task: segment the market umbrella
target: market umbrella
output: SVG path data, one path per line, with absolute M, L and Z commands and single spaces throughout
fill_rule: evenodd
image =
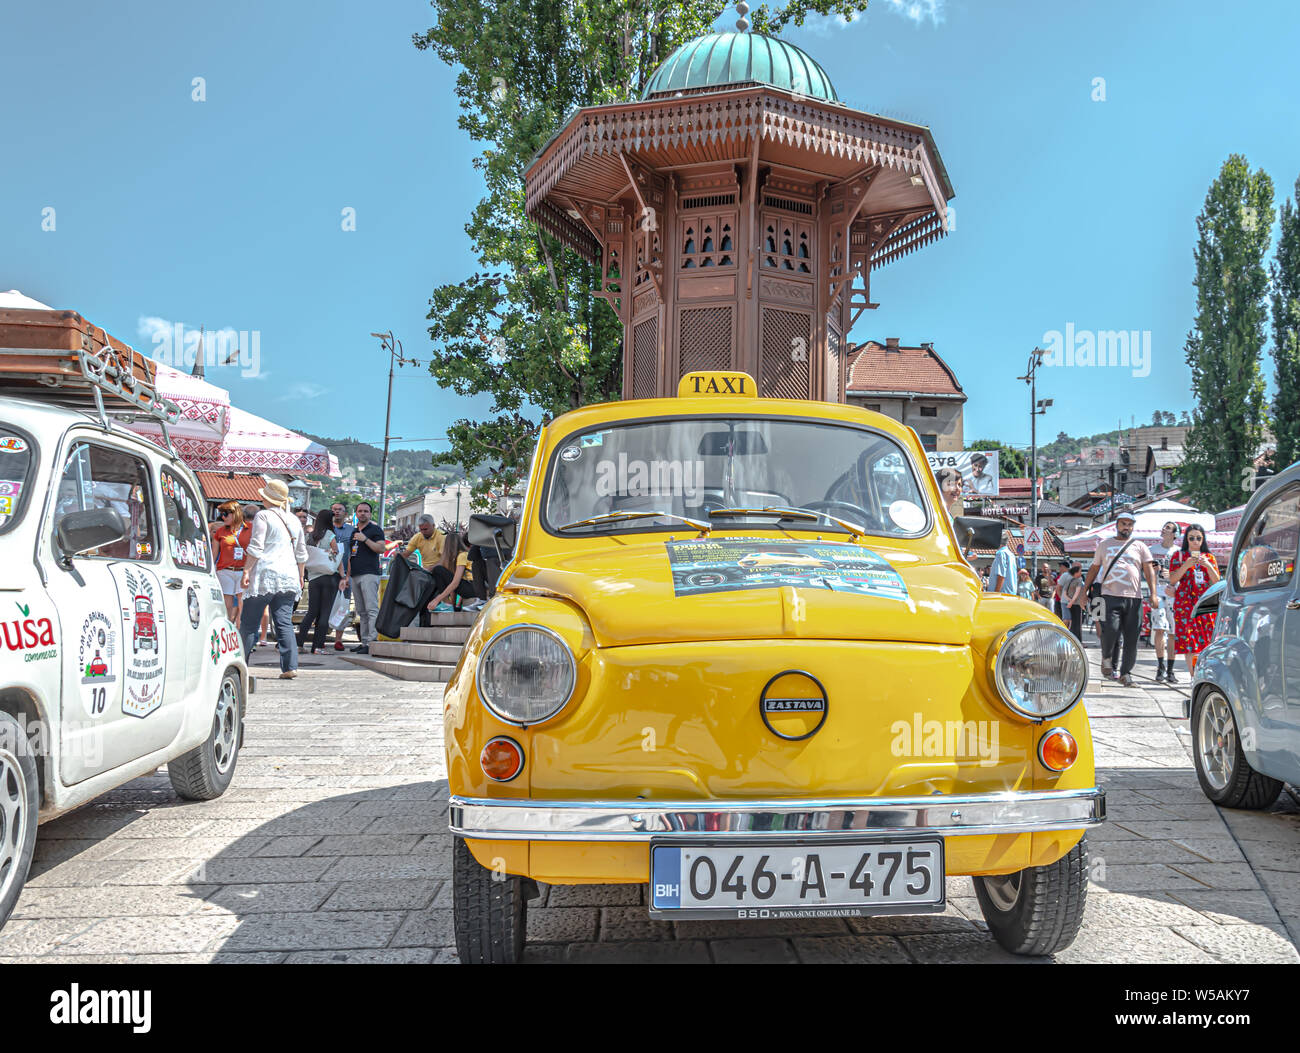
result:
M 324 446 L 286 428 L 232 405 L 226 414 L 227 428 L 220 440 L 173 434 L 173 444 L 184 461 L 194 470 L 269 472 L 288 474 L 322 474 L 337 476 L 341 474 L 337 460 Z M 130 425 L 133 429 L 152 438 L 161 438 L 159 430 L 147 420 Z

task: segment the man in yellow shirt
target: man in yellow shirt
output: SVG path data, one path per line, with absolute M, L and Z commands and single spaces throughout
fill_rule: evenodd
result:
M 418 528 L 416 533 L 408 540 L 404 548 L 404 555 L 409 556 L 415 552 L 420 553 L 422 567 L 427 570 L 439 564 L 444 550 L 444 535 L 437 530 L 432 515 L 422 514 L 417 521 Z

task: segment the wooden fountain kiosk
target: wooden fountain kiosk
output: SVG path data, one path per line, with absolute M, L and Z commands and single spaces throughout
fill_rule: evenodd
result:
M 678 47 L 649 80 L 641 100 L 578 109 L 540 152 L 525 172 L 527 213 L 546 231 L 601 269 L 599 295 L 611 305 L 624 326 L 624 398 L 672 397 L 682 374 L 701 369 L 740 369 L 756 377 L 763 396 L 843 402 L 845 390 L 845 335 L 870 303 L 870 272 L 944 235 L 953 190 L 928 128 L 853 110 L 839 101 L 826 72 L 803 51 L 781 40 L 746 31 L 710 34 Z

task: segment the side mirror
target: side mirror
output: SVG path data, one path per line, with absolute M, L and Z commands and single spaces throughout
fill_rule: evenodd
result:
M 72 557 L 87 551 L 111 544 L 126 538 L 129 529 L 120 515 L 114 508 L 96 508 L 64 514 L 57 523 L 55 533 L 56 540 L 63 554 L 64 566 L 69 565 Z
M 972 547 L 995 549 L 999 547 L 1005 526 L 1003 520 L 971 516 L 957 516 L 952 520 L 960 548 L 964 551 Z
M 1200 615 L 1218 612 L 1221 597 L 1226 588 L 1226 579 L 1222 579 L 1207 588 L 1194 605 L 1191 617 L 1195 618 Z

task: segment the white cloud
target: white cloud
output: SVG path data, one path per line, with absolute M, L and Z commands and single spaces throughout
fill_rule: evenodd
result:
M 290 386 L 287 392 L 276 400 L 280 402 L 294 400 L 317 398 L 327 393 L 329 389 L 321 385 L 311 382 L 298 382 Z
M 151 346 L 159 342 L 172 332 L 173 323 L 166 319 L 155 316 L 138 316 L 137 331 L 142 340 L 147 340 Z
M 919 25 L 927 21 L 934 25 L 944 22 L 946 0 L 877 0 L 877 3 L 883 3 L 885 8 Z

